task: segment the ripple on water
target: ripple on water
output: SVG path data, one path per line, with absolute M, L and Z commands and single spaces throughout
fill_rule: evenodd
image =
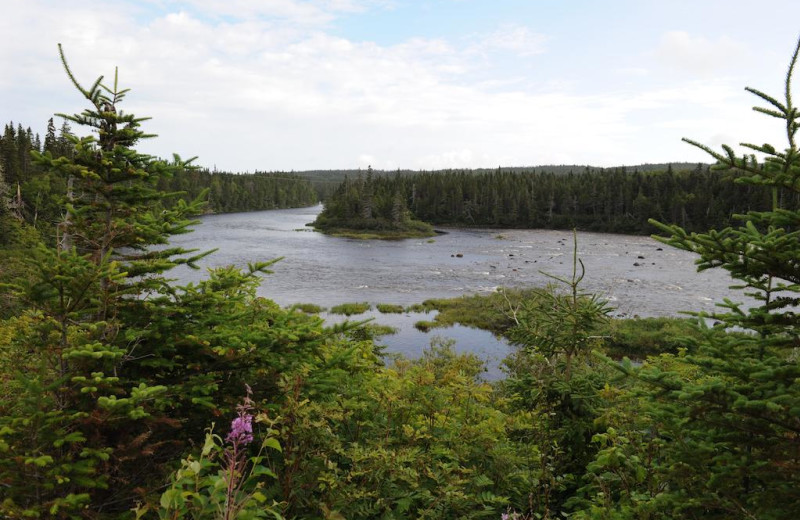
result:
M 571 270 L 571 236 L 562 231 L 534 230 L 463 230 L 451 228 L 431 244 L 415 240 L 388 242 L 339 239 L 316 233 L 297 233 L 290 230 L 303 228 L 322 209 L 318 207 L 295 210 L 277 210 L 203 217 L 194 233 L 174 237 L 174 245 L 206 250 L 218 247 L 218 251 L 199 262 L 201 266 L 239 265 L 282 256 L 284 260 L 272 267 L 276 274 L 267 276 L 258 293 L 283 305 L 301 302 L 314 303 L 326 307 L 346 302 L 359 301 L 378 303 L 394 302 L 409 305 L 429 299 L 494 291 L 499 284 L 514 287 L 544 286 L 550 281 L 538 271 L 569 277 Z M 583 259 L 587 270 L 582 289 L 614 299 L 615 305 L 642 316 L 670 316 L 682 311 L 704 310 L 728 297 L 737 301 L 745 300 L 741 293 L 727 289 L 730 281 L 726 274 L 715 270 L 696 273 L 694 264 L 695 254 L 668 248 L 650 238 L 592 233 L 578 233 L 579 256 Z M 171 273 L 184 283 L 205 278 L 204 272 L 181 267 Z M 647 265 L 638 267 L 632 265 L 638 255 L 646 257 Z M 530 269 L 513 271 L 525 262 L 530 262 Z M 463 252 L 464 258 L 450 257 L 458 252 Z M 506 240 L 497 240 L 497 234 L 505 235 Z M 524 260 L 519 257 L 519 250 L 524 250 Z

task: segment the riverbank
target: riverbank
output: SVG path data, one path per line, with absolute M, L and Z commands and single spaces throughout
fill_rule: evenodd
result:
M 264 279 L 257 293 L 284 305 L 307 301 L 325 307 L 353 301 L 386 302 L 408 306 L 430 299 L 458 297 L 467 294 L 488 294 L 500 287 L 523 288 L 546 286 L 549 280 L 542 272 L 565 276 L 571 266 L 571 233 L 545 230 L 499 230 L 447 228 L 448 233 L 420 239 L 367 241 L 333 237 L 315 232 L 298 232 L 315 219 L 322 207 L 316 207 L 205 216 L 192 233 L 173 237 L 171 245 L 202 250 L 218 249 L 198 263 L 200 270 L 181 267 L 174 272 L 181 283 L 195 282 L 205 277 L 204 268 L 232 265 L 246 267 L 248 263 L 283 257 L 270 268 L 274 273 Z M 716 303 L 728 298 L 741 299 L 741 294 L 728 289 L 729 277 L 718 269 L 696 273 L 695 254 L 666 247 L 648 237 L 578 232 L 578 254 L 586 266 L 587 273 L 582 285 L 585 290 L 609 300 L 617 315 L 649 317 L 676 316 L 682 311 L 713 311 Z
M 429 232 L 425 231 L 405 230 L 372 230 L 368 231 L 362 230 L 342 228 L 322 229 L 315 227 L 314 229 L 332 237 L 362 240 L 399 240 L 421 238 L 428 238 L 437 234 L 432 230 Z
M 397 313 L 396 307 L 385 304 L 376 305 L 377 312 L 371 312 L 373 307 L 366 304 L 345 304 L 334 307 L 325 315 L 328 320 L 340 321 L 335 315 L 346 315 L 348 319 L 357 320 L 365 318 L 372 319 L 372 324 L 385 325 L 391 328 L 375 335 L 379 343 L 393 344 L 392 337 L 386 337 L 408 329 L 412 324 L 421 334 L 416 339 L 419 349 L 426 347 L 430 340 L 440 334 L 446 337 L 454 327 L 459 327 L 458 334 L 463 341 L 476 344 L 462 328 L 491 333 L 498 341 L 490 350 L 493 356 L 490 368 L 493 373 L 504 356 L 510 353 L 512 343 L 509 333 L 516 324 L 516 313 L 524 303 L 529 306 L 542 304 L 545 288 L 520 289 L 502 289 L 490 294 L 467 295 L 455 298 L 430 299 L 404 308 L 401 314 L 410 319 L 392 316 Z M 600 325 L 593 334 L 597 339 L 597 348 L 613 359 L 629 358 L 633 360 L 642 360 L 649 356 L 663 354 L 677 354 L 683 349 L 691 351 L 695 342 L 700 339 L 701 333 L 694 327 L 692 319 L 668 317 L 630 318 L 612 318 Z M 486 342 L 486 337 L 481 334 L 479 339 Z M 385 313 L 379 309 L 391 309 Z
M 269 268 L 274 274 L 264 277 L 256 293 L 285 307 L 304 302 L 328 309 L 347 302 L 387 303 L 402 307 L 403 313 L 391 315 L 374 311 L 350 317 L 352 321 L 374 316 L 376 323 L 399 328 L 398 333 L 378 338 L 387 353 L 401 353 L 408 358 L 417 358 L 436 336 L 455 339 L 458 352 L 473 352 L 497 366 L 512 348 L 487 329 L 477 329 L 466 320 L 467 312 L 460 308 L 451 311 L 464 322 L 451 328 L 438 327 L 448 312 L 444 307 L 415 314 L 408 309 L 429 299 L 436 302 L 473 295 L 490 296 L 500 287 L 516 290 L 545 287 L 551 280 L 541 272 L 569 277 L 572 247 L 571 233 L 545 230 L 445 229 L 449 232 L 432 238 L 368 241 L 334 237 L 310 231 L 306 224 L 315 220 L 321 206 L 303 208 L 206 216 L 192 233 L 172 238 L 172 246 L 217 251 L 199 261 L 200 271 L 180 266 L 171 273 L 182 283 L 196 282 L 206 277 L 205 269 L 230 265 L 246 267 L 248 263 L 284 257 Z M 647 237 L 578 232 L 578 253 L 588 269 L 581 288 L 610 302 L 614 317 L 674 318 L 682 311 L 714 311 L 714 304 L 728 298 L 740 300 L 742 295 L 728 289 L 729 279 L 720 269 L 696 273 L 695 255 L 665 246 Z M 419 320 L 435 323 L 427 334 L 413 327 Z M 633 344 L 625 339 L 627 354 L 633 356 Z M 646 328 L 644 320 L 637 325 L 630 319 L 631 325 Z M 619 328 L 628 326 L 628 321 L 620 320 Z M 498 368 L 495 378 L 504 377 Z M 626 334 L 623 329 L 612 337 Z M 644 345 L 640 350 L 653 349 Z

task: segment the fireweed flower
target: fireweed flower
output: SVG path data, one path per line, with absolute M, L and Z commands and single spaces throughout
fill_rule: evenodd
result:
M 234 419 L 231 424 L 231 429 L 229 433 L 226 437 L 226 441 L 234 444 L 247 445 L 253 441 L 252 426 L 253 416 L 246 413 L 240 412 L 239 416 Z

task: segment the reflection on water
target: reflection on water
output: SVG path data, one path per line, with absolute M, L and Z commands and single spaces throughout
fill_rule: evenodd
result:
M 202 261 L 203 266 L 236 265 L 282 257 L 262 285 L 258 293 L 283 305 L 308 302 L 327 307 L 346 302 L 361 301 L 410 305 L 430 298 L 489 292 L 501 286 L 514 287 L 544 286 L 550 281 L 542 272 L 569 277 L 572 261 L 572 237 L 569 231 L 531 230 L 446 229 L 448 233 L 433 238 L 396 241 L 364 241 L 331 237 L 310 231 L 305 225 L 315 219 L 322 206 L 307 208 L 207 216 L 192 234 L 175 237 L 174 244 L 203 250 L 217 248 L 217 252 Z M 682 311 L 709 311 L 726 297 L 741 301 L 741 295 L 728 290 L 729 278 L 721 269 L 697 273 L 694 264 L 695 255 L 664 246 L 648 237 L 580 232 L 578 236 L 578 252 L 588 271 L 582 288 L 607 298 L 620 316 L 673 316 Z M 387 335 L 383 340 L 392 350 L 414 355 L 429 343 L 429 336 L 395 341 Z M 175 272 L 182 282 L 193 281 L 205 276 L 204 272 L 181 268 Z M 467 338 L 480 337 L 473 329 L 455 330 L 440 335 L 463 335 L 457 339 L 460 349 Z M 473 344 L 467 349 L 492 354 L 494 349 L 508 348 L 496 342 L 482 351 Z M 489 344 L 489 339 L 477 339 L 477 345 Z M 391 325 L 382 315 L 377 322 Z
M 372 323 L 390 326 L 397 329 L 397 333 L 376 338 L 376 344 L 385 346 L 387 352 L 402 355 L 409 358 L 416 358 L 436 337 L 455 341 L 454 349 L 460 353 L 472 353 L 486 362 L 487 368 L 484 378 L 488 380 L 495 380 L 503 377 L 499 365 L 508 354 L 511 348 L 502 338 L 498 338 L 488 331 L 464 326 L 458 324 L 451 327 L 431 329 L 428 333 L 415 329 L 414 324 L 419 321 L 432 321 L 436 315 L 435 311 L 428 313 L 417 312 L 384 314 L 377 311 L 369 311 L 360 315 L 348 317 L 325 313 L 321 315 L 327 322 L 338 323 L 345 321 L 361 321 L 372 318 Z

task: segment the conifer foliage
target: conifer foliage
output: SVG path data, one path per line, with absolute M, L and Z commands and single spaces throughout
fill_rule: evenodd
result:
M 0 213 L 10 207 L 16 220 L 30 225 L 50 241 L 54 232 L 52 227 L 63 215 L 63 205 L 67 179 L 47 163 L 32 160 L 34 154 L 49 153 L 52 160 L 63 156 L 71 159 L 76 151 L 71 137 L 75 116 L 66 117 L 57 132 L 53 117 L 48 120 L 45 136 L 43 140 L 29 128 L 13 123 L 6 124 L 0 136 L 0 164 L 6 188 Z M 160 175 L 156 188 L 164 192 L 178 192 L 177 196 L 161 197 L 161 203 L 169 209 L 181 200 L 188 204 L 198 198 L 204 198 L 203 191 L 208 190 L 204 212 L 220 213 L 264 210 L 293 207 L 310 206 L 317 202 L 317 195 L 310 181 L 291 173 L 274 172 L 234 173 L 198 168 L 171 168 L 170 175 Z M 0 216 L 0 247 L 11 245 L 18 237 L 5 228 Z M 122 102 L 123 92 L 117 100 Z
M 787 144 L 782 150 L 772 145 L 741 144 L 751 152 L 740 157 L 727 145 L 721 154 L 695 141 L 686 141 L 710 154 L 717 162 L 715 171 L 741 171 L 740 183 L 767 187 L 772 193 L 772 209 L 737 215 L 740 225 L 702 233 L 688 233 L 680 227 L 652 222 L 668 235 L 661 240 L 676 247 L 698 253 L 698 269 L 724 268 L 750 299 L 747 304 L 725 300 L 718 312 L 698 315 L 698 327 L 705 332 L 702 341 L 682 356 L 652 359 L 640 370 L 625 368 L 642 386 L 633 388 L 609 416 L 609 430 L 595 439 L 602 447 L 595 461 L 589 465 L 590 485 L 584 490 L 594 494 L 595 505 L 578 518 L 711 518 L 772 519 L 800 517 L 800 370 L 797 359 L 800 331 L 800 318 L 795 310 L 800 302 L 800 208 L 781 204 L 800 193 L 800 154 L 796 140 L 800 114 L 792 99 L 792 77 L 798 62 L 799 41 L 792 57 L 785 82 L 784 100 L 779 100 L 751 87 L 746 89 L 768 105 L 755 107 L 755 111 L 780 120 L 786 131 Z
M 332 234 L 372 231 L 376 232 L 387 238 L 402 237 L 429 236 L 433 234 L 431 226 L 420 221 L 412 219 L 407 206 L 407 198 L 401 185 L 402 181 L 399 176 L 394 179 L 374 176 L 370 166 L 365 177 L 359 174 L 355 181 L 345 177 L 331 199 L 327 201 L 324 209 L 313 224 L 319 230 Z
M 201 212 L 201 200 L 164 210 L 160 202 L 167 195 L 156 190 L 158 179 L 187 164 L 176 157 L 172 164 L 136 152 L 133 147 L 146 135 L 138 128 L 142 120 L 119 109 L 127 90 L 119 90 L 116 76 L 110 89 L 98 78 L 87 90 L 73 77 L 62 52 L 61 56 L 69 78 L 91 106 L 80 114 L 63 117 L 95 133 L 85 137 L 71 137 L 75 155 L 54 158 L 50 151 L 33 153 L 37 164 L 68 179 L 65 209 L 56 247 L 39 246 L 34 261 L 36 277 L 19 290 L 32 309 L 27 316 L 30 337 L 13 338 L 20 349 L 19 385 L 21 397 L 2 419 L 2 448 L 14 455 L 0 463 L 0 474 L 11 481 L 11 493 L 3 504 L 6 515 L 33 514 L 43 507 L 52 515 L 72 514 L 91 502 L 91 497 L 117 482 L 105 466 L 126 450 L 137 449 L 154 454 L 155 448 L 145 440 L 153 435 L 153 426 L 144 426 L 143 420 L 151 417 L 156 398 L 166 395 L 168 387 L 125 376 L 143 359 L 159 359 L 159 352 L 142 350 L 143 331 L 132 327 L 147 295 L 162 293 L 166 284 L 160 274 L 179 263 L 190 263 L 203 255 L 187 256 L 188 251 L 164 246 L 172 235 L 187 231 L 191 216 Z
M 4 170 L 2 165 L 0 163 L 0 244 L 6 243 L 9 232 L 8 227 L 8 221 L 9 215 L 8 206 L 6 202 L 6 194 L 7 188 L 4 177 Z
M 762 162 L 752 153 L 739 157 L 726 145 L 723 155 L 693 141 L 688 142 L 710 153 L 718 162 L 718 170 L 736 169 L 745 173 L 741 183 L 768 186 L 773 194 L 772 210 L 748 213 L 739 217 L 742 225 L 708 233 L 687 235 L 675 227 L 665 228 L 673 236 L 666 242 L 700 254 L 699 269 L 723 267 L 756 303 L 748 308 L 739 303 L 725 302 L 721 311 L 709 316 L 728 328 L 744 329 L 750 333 L 743 336 L 710 336 L 715 339 L 689 360 L 704 375 L 700 380 L 683 386 L 676 395 L 679 399 L 693 402 L 687 409 L 688 423 L 706 433 L 706 439 L 694 445 L 695 451 L 704 451 L 703 443 L 716 442 L 716 452 L 707 461 L 710 467 L 697 471 L 701 484 L 714 484 L 715 491 L 703 497 L 704 485 L 694 488 L 693 498 L 702 510 L 725 516 L 768 518 L 787 514 L 791 517 L 800 515 L 800 408 L 800 369 L 797 364 L 796 353 L 800 338 L 800 319 L 795 312 L 800 300 L 800 209 L 795 206 L 783 207 L 780 202 L 800 192 L 800 153 L 796 141 L 800 115 L 792 99 L 792 76 L 798 61 L 799 41 L 794 51 L 785 81 L 784 101 L 780 101 L 756 89 L 746 88 L 768 105 L 753 107 L 757 112 L 779 119 L 785 127 L 787 142 L 783 151 L 768 144 L 743 146 L 764 156 Z
M 191 265 L 205 254 L 169 246 L 169 237 L 189 231 L 193 216 L 203 211 L 203 200 L 165 202 L 176 195 L 157 190 L 159 181 L 191 166 L 185 160 L 162 161 L 136 151 L 134 146 L 146 136 L 139 127 L 144 120 L 122 111 L 120 105 L 127 91 L 119 88 L 116 75 L 110 87 L 100 77 L 87 89 L 77 81 L 63 60 L 69 79 L 90 104 L 81 114 L 62 116 L 93 134 L 71 138 L 75 154 L 55 158 L 50 151 L 34 154 L 37 164 L 66 178 L 67 192 L 55 247 L 39 246 L 32 261 L 35 274 L 30 283 L 20 282 L 16 288 L 28 311 L 0 327 L 3 344 L 3 373 L 15 376 L 0 386 L 4 396 L 0 409 L 0 481 L 5 489 L 0 508 L 0 516 L 83 517 L 130 509 L 136 496 L 146 496 L 165 481 L 168 465 L 180 457 L 188 441 L 206 428 L 215 414 L 231 409 L 244 381 L 251 377 L 261 396 L 268 393 L 292 356 L 272 355 L 283 348 L 302 358 L 321 341 L 318 322 L 282 311 L 273 303 L 256 299 L 255 288 L 270 262 L 252 264 L 244 272 L 231 268 L 217 269 L 205 282 L 173 287 L 164 274 L 179 264 Z
M 770 209 L 770 191 L 763 186 L 736 184 L 741 172 L 710 173 L 708 164 L 678 165 L 665 164 L 614 168 L 547 166 L 532 168 L 498 168 L 494 170 L 448 170 L 413 172 L 374 172 L 372 176 L 343 177 L 343 182 L 325 201 L 325 208 L 317 223 L 318 227 L 366 228 L 389 227 L 402 215 L 435 225 L 549 229 L 574 229 L 589 231 L 638 234 L 648 234 L 654 231 L 649 219 L 678 224 L 689 231 L 701 231 L 729 224 L 731 214 Z M 787 205 L 800 203 L 800 195 L 785 192 L 781 202 Z M 374 218 L 364 218 L 370 212 Z M 395 207 L 403 211 L 393 213 Z

